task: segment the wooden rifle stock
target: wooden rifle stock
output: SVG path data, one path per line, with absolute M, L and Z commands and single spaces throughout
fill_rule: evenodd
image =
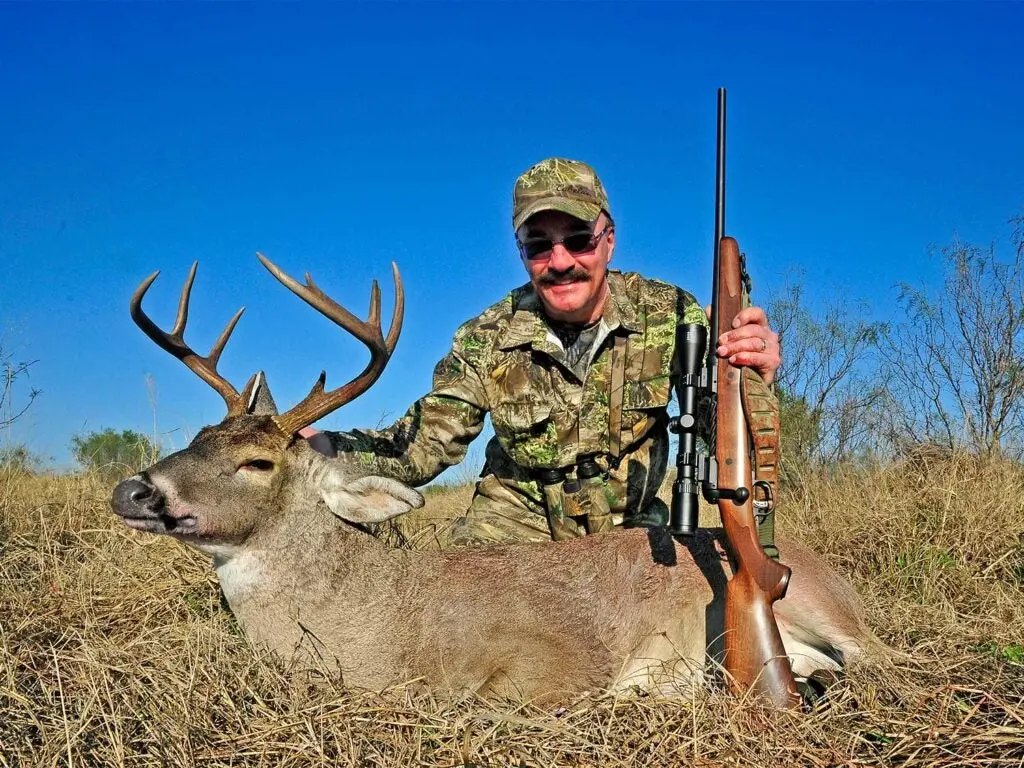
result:
M 724 492 L 717 501 L 734 564 L 734 574 L 727 584 L 725 607 L 724 665 L 734 689 L 741 694 L 749 691 L 781 708 L 794 708 L 801 704 L 789 662 L 771 606 L 785 595 L 791 570 L 767 556 L 760 543 L 753 511 L 753 475 L 751 463 L 751 444 L 741 391 L 741 370 L 720 357 L 717 363 L 716 461 L 718 489 Z M 743 307 L 743 277 L 740 253 L 736 239 L 723 236 L 720 241 L 717 317 L 719 328 L 712 328 L 712 340 L 731 329 L 732 320 Z
M 725 590 L 724 665 L 732 689 L 740 695 L 751 694 L 780 708 L 797 708 L 801 702 L 773 610 L 773 603 L 785 595 L 791 570 L 767 556 L 761 544 L 753 511 L 754 485 L 751 436 L 742 383 L 745 371 L 714 355 L 718 337 L 731 330 L 733 320 L 743 308 L 749 284 L 737 242 L 725 234 L 725 88 L 718 89 L 718 120 L 714 259 L 710 337 L 699 324 L 679 325 L 676 345 L 680 371 L 677 387 L 681 413 L 673 428 L 680 437 L 669 524 L 673 535 L 691 537 L 698 528 L 697 491 L 698 482 L 707 501 L 718 505 L 734 570 Z M 714 461 L 699 456 L 694 443 L 702 395 L 714 418 L 706 436 L 715 447 Z

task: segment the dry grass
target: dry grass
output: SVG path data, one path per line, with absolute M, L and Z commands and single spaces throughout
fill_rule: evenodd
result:
M 108 509 L 109 486 L 94 478 L 0 474 L 0 766 L 409 766 L 413 765 L 644 766 L 742 764 L 833 765 L 1024 765 L 1024 552 L 1022 548 L 1024 473 L 1018 466 L 987 466 L 961 459 L 853 472 L 820 479 L 813 491 L 787 501 L 780 525 L 811 543 L 858 586 L 877 634 L 909 657 L 887 669 L 857 668 L 834 690 L 829 707 L 808 715 L 768 714 L 712 691 L 682 704 L 644 698 L 583 700 L 553 712 L 506 703 L 448 700 L 402 689 L 377 694 L 344 690 L 335 683 L 292 671 L 245 642 L 220 603 L 215 578 L 204 558 L 170 541 L 134 534 L 120 526 Z M 466 505 L 467 491 L 433 491 L 426 514 L 437 519 Z M 428 525 L 415 535 L 417 545 L 433 546 L 436 530 Z

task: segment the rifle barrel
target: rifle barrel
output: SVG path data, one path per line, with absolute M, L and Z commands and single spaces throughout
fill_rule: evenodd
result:
M 725 195 L 726 127 L 726 88 L 719 88 L 717 94 L 716 186 L 715 193 L 715 224 L 712 293 L 708 354 L 706 364 L 711 393 L 717 393 L 717 361 L 714 354 L 719 333 L 720 310 L 718 298 L 719 294 L 719 277 L 721 270 L 721 241 L 725 234 Z
M 718 97 L 717 121 L 716 180 L 715 225 L 715 246 L 717 251 L 718 245 L 725 233 L 725 193 L 726 139 L 726 88 L 719 88 L 717 93 Z

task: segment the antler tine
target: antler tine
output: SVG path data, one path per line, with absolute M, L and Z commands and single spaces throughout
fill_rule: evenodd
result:
M 209 354 L 205 359 L 215 368 L 219 361 L 221 354 L 237 323 L 246 309 L 242 306 L 235 314 L 228 323 L 214 344 Z
M 266 257 L 257 252 L 258 258 L 277 280 L 315 309 L 367 344 L 372 344 L 375 340 L 372 328 L 328 296 L 315 284 L 308 273 L 305 274 L 306 284 L 302 284 L 284 272 Z M 376 334 L 379 335 L 379 327 Z
M 378 283 L 375 278 L 371 284 L 371 293 L 370 304 L 367 322 L 380 328 L 380 291 Z
M 393 279 L 396 288 L 395 305 L 395 309 L 391 326 L 385 342 L 389 355 L 393 353 L 397 343 L 402 327 L 404 316 L 404 291 L 399 271 L 396 263 L 392 262 Z
M 186 328 L 191 291 L 197 271 L 198 262 L 194 261 L 190 268 L 189 273 L 184 284 L 180 295 L 177 313 L 174 326 L 171 333 L 171 337 L 179 340 L 183 339 L 183 334 Z
M 370 351 L 371 359 L 362 372 L 355 378 L 342 386 L 330 391 L 325 391 L 326 375 L 323 371 L 309 394 L 296 406 L 274 420 L 285 434 L 293 434 L 354 399 L 368 389 L 381 375 L 396 346 L 404 315 L 404 292 L 397 264 L 392 264 L 396 298 L 392 320 L 387 339 L 382 334 L 380 319 L 380 290 L 375 280 L 372 286 L 368 321 L 362 321 L 332 299 L 316 286 L 309 274 L 305 273 L 306 285 L 302 284 L 290 277 L 263 255 L 256 253 L 261 262 L 281 283 L 311 306 L 364 343 Z
M 132 296 L 130 303 L 130 314 L 133 320 L 147 336 L 161 348 L 181 361 L 222 396 L 228 408 L 228 416 L 244 413 L 245 402 L 232 385 L 217 372 L 216 367 L 223 350 L 243 312 L 244 307 L 236 312 L 218 338 L 207 357 L 200 356 L 184 342 L 183 335 L 187 323 L 190 294 L 199 262 L 194 262 L 181 292 L 176 319 L 171 333 L 164 332 L 146 315 L 141 306 L 144 297 L 160 271 L 154 272 L 141 283 Z

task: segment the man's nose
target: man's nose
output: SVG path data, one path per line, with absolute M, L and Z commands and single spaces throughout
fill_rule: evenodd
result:
M 551 269 L 561 272 L 567 270 L 575 265 L 575 260 L 573 256 L 565 247 L 562 243 L 553 244 L 549 265 Z

